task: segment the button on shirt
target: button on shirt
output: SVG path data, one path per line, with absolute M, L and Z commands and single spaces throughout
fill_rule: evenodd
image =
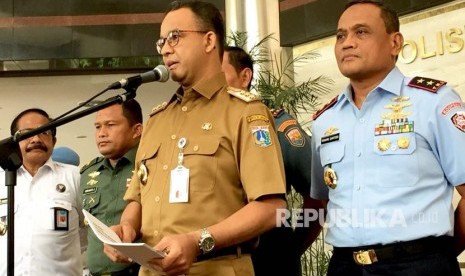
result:
M 14 208 L 15 216 L 15 275 L 41 275 L 74 276 L 82 275 L 82 267 L 80 250 L 79 227 L 80 217 L 82 218 L 82 205 L 79 192 L 79 172 L 76 166 L 53 162 L 50 158 L 39 170 L 33 178 L 22 166 L 17 170 L 17 184 L 15 188 L 15 204 Z M 54 207 L 68 209 L 68 230 L 54 230 Z M 7 235 L 0 236 L 0 275 L 7 275 Z M 7 189 L 4 182 L 6 174 L 2 171 L 0 175 L 0 198 L 7 198 Z M 0 217 L 7 215 L 7 204 L 2 200 L 0 207 Z M 65 188 L 58 189 L 57 184 L 63 184 Z
M 465 133 L 452 120 L 457 114 L 462 118 L 465 110 L 460 97 L 450 88 L 443 86 L 434 93 L 421 89 L 408 86 L 409 80 L 395 67 L 380 84 L 367 97 L 360 110 L 353 104 L 350 86 L 339 96 L 336 104 L 321 114 L 314 122 L 312 128 L 312 197 L 320 199 L 329 199 L 327 221 L 329 229 L 325 240 L 336 247 L 350 247 L 377 244 L 386 244 L 398 241 L 408 241 L 428 236 L 453 235 L 453 208 L 452 203 L 453 187 L 465 183 L 465 171 L 463 167 L 463 156 L 465 156 Z M 337 185 L 335 189 L 329 189 L 324 183 L 324 168 L 330 166 L 337 174 Z

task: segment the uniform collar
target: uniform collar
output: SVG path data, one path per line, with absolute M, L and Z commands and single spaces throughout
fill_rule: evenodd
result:
M 50 156 L 49 159 L 41 166 L 36 174 L 36 175 L 41 171 L 42 171 L 46 168 L 48 168 L 53 171 L 56 171 L 56 164 L 52 159 Z M 24 165 L 22 165 L 18 170 L 18 172 L 23 173 L 29 173 L 24 167 Z
M 399 97 L 403 83 L 404 76 L 397 67 L 394 67 L 378 86 L 371 92 L 376 91 L 385 91 L 394 94 Z M 349 101 L 349 99 L 352 99 L 352 89 L 350 83 L 345 89 L 339 98 L 339 102 L 345 101 Z
M 136 145 L 128 151 L 127 150 L 126 154 L 121 157 L 118 161 L 115 167 L 123 166 L 127 164 L 134 164 L 135 156 L 137 151 L 138 145 L 138 144 Z M 105 158 L 101 165 L 96 169 L 99 170 L 104 167 L 110 168 L 113 169 L 108 158 Z
M 208 79 L 203 80 L 192 87 L 192 90 L 198 93 L 204 97 L 208 99 L 211 99 L 215 93 L 216 93 L 226 86 L 226 80 L 225 76 L 223 72 L 219 72 L 212 77 Z

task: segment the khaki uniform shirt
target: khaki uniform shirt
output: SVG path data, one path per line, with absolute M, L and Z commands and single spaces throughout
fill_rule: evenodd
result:
M 84 209 L 85 209 L 104 223 L 109 226 L 118 224 L 120 220 L 122 212 L 127 204 L 123 199 L 134 170 L 134 161 L 137 149 L 137 146 L 130 150 L 119 160 L 114 169 L 111 165 L 108 159 L 101 157 L 96 158 L 90 162 L 81 169 L 81 186 L 80 186 Z M 87 262 L 87 266 L 92 273 L 108 273 L 122 270 L 130 264 L 124 264 L 112 262 L 103 252 L 103 244 L 95 235 L 93 231 L 89 228 L 88 233 Z
M 144 129 L 136 159 L 136 170 L 144 163 L 148 170 L 148 180 L 144 186 L 135 173 L 124 199 L 142 203 L 142 240 L 152 246 L 156 245 L 163 236 L 190 232 L 221 222 L 251 201 L 268 194 L 285 194 L 285 183 L 283 166 L 279 143 L 274 129 L 273 118 L 268 109 L 258 100 L 248 102 L 232 95 L 233 89 L 227 87 L 224 74 L 220 73 L 211 79 L 201 82 L 182 94 L 181 87 L 169 103 L 164 103 L 153 111 Z M 189 198 L 187 203 L 169 203 L 171 170 L 177 166 L 179 153 L 178 142 L 180 138 L 187 138 L 187 144 L 183 151 L 183 165 L 190 170 L 189 179 Z M 246 96 L 254 97 L 250 93 L 243 91 Z

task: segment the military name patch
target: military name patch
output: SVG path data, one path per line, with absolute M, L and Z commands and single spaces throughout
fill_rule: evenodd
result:
M 87 195 L 96 193 L 98 189 L 97 187 L 93 187 L 91 188 L 87 188 L 83 190 L 83 195 Z
M 333 134 L 328 136 L 325 136 L 321 138 L 321 144 L 324 144 L 332 142 L 339 141 L 340 137 L 340 134 L 338 133 Z
M 300 131 L 297 127 L 296 127 L 289 129 L 285 134 L 287 139 L 289 140 L 290 144 L 296 147 L 302 147 L 305 145 L 305 141 L 304 137 Z
M 298 124 L 297 123 L 297 121 L 295 119 L 285 120 L 280 126 L 279 125 L 278 132 L 284 132 L 285 129 L 290 126 Z
M 441 112 L 441 114 L 445 116 L 446 115 L 453 109 L 457 108 L 461 108 L 462 107 L 462 103 L 460 102 L 455 102 L 448 104 Z
M 451 119 L 453 123 L 456 128 L 463 132 L 465 132 L 465 112 L 461 111 L 454 114 Z
M 253 126 L 251 127 L 253 138 L 254 136 L 254 141 L 257 146 L 263 147 L 267 147 L 271 145 L 272 145 L 271 137 L 270 135 L 269 126 Z
M 269 119 L 265 116 L 261 114 L 253 114 L 255 115 L 251 115 L 246 118 L 248 123 L 255 121 L 260 120 L 267 122 L 269 122 Z

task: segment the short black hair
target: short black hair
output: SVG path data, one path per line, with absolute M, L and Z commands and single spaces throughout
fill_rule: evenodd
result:
M 250 55 L 242 48 L 235 46 L 225 46 L 225 47 L 224 51 L 229 54 L 228 55 L 229 63 L 233 66 L 238 74 L 243 70 L 243 69 L 248 68 L 252 71 L 252 77 L 254 71 L 253 68 L 253 61 Z M 251 79 L 248 84 L 248 89 L 250 90 L 252 79 L 251 77 Z
M 27 114 L 32 113 L 36 113 L 41 115 L 48 119 L 49 123 L 52 119 L 48 114 L 47 112 L 39 108 L 31 108 L 23 111 L 16 116 L 13 120 L 10 126 L 10 134 L 13 136 L 19 130 L 17 125 L 19 120 L 24 116 Z M 51 130 L 52 137 L 56 137 L 56 129 L 55 127 L 49 130 Z
M 398 15 L 396 11 L 392 9 L 392 8 L 382 1 L 376 0 L 350 0 L 345 6 L 344 11 L 348 9 L 350 7 L 357 4 L 371 4 L 375 5 L 380 8 L 381 12 L 381 17 L 383 20 L 386 28 L 386 32 L 390 34 L 390 33 L 399 32 L 400 28 L 400 25 Z
M 182 8 L 187 8 L 191 10 L 196 16 L 199 22 L 198 22 L 203 31 L 213 31 L 218 38 L 219 55 L 221 61 L 223 56 L 225 41 L 225 29 L 222 15 L 221 14 L 217 7 L 210 3 L 199 1 L 182 1 L 178 0 L 171 3 L 171 6 L 167 12 L 168 13 L 172 11 L 178 10 Z
M 132 126 L 139 123 L 143 124 L 143 119 L 142 110 L 140 105 L 135 99 L 131 99 L 122 103 L 122 109 L 123 115 L 128 121 L 131 126 Z

